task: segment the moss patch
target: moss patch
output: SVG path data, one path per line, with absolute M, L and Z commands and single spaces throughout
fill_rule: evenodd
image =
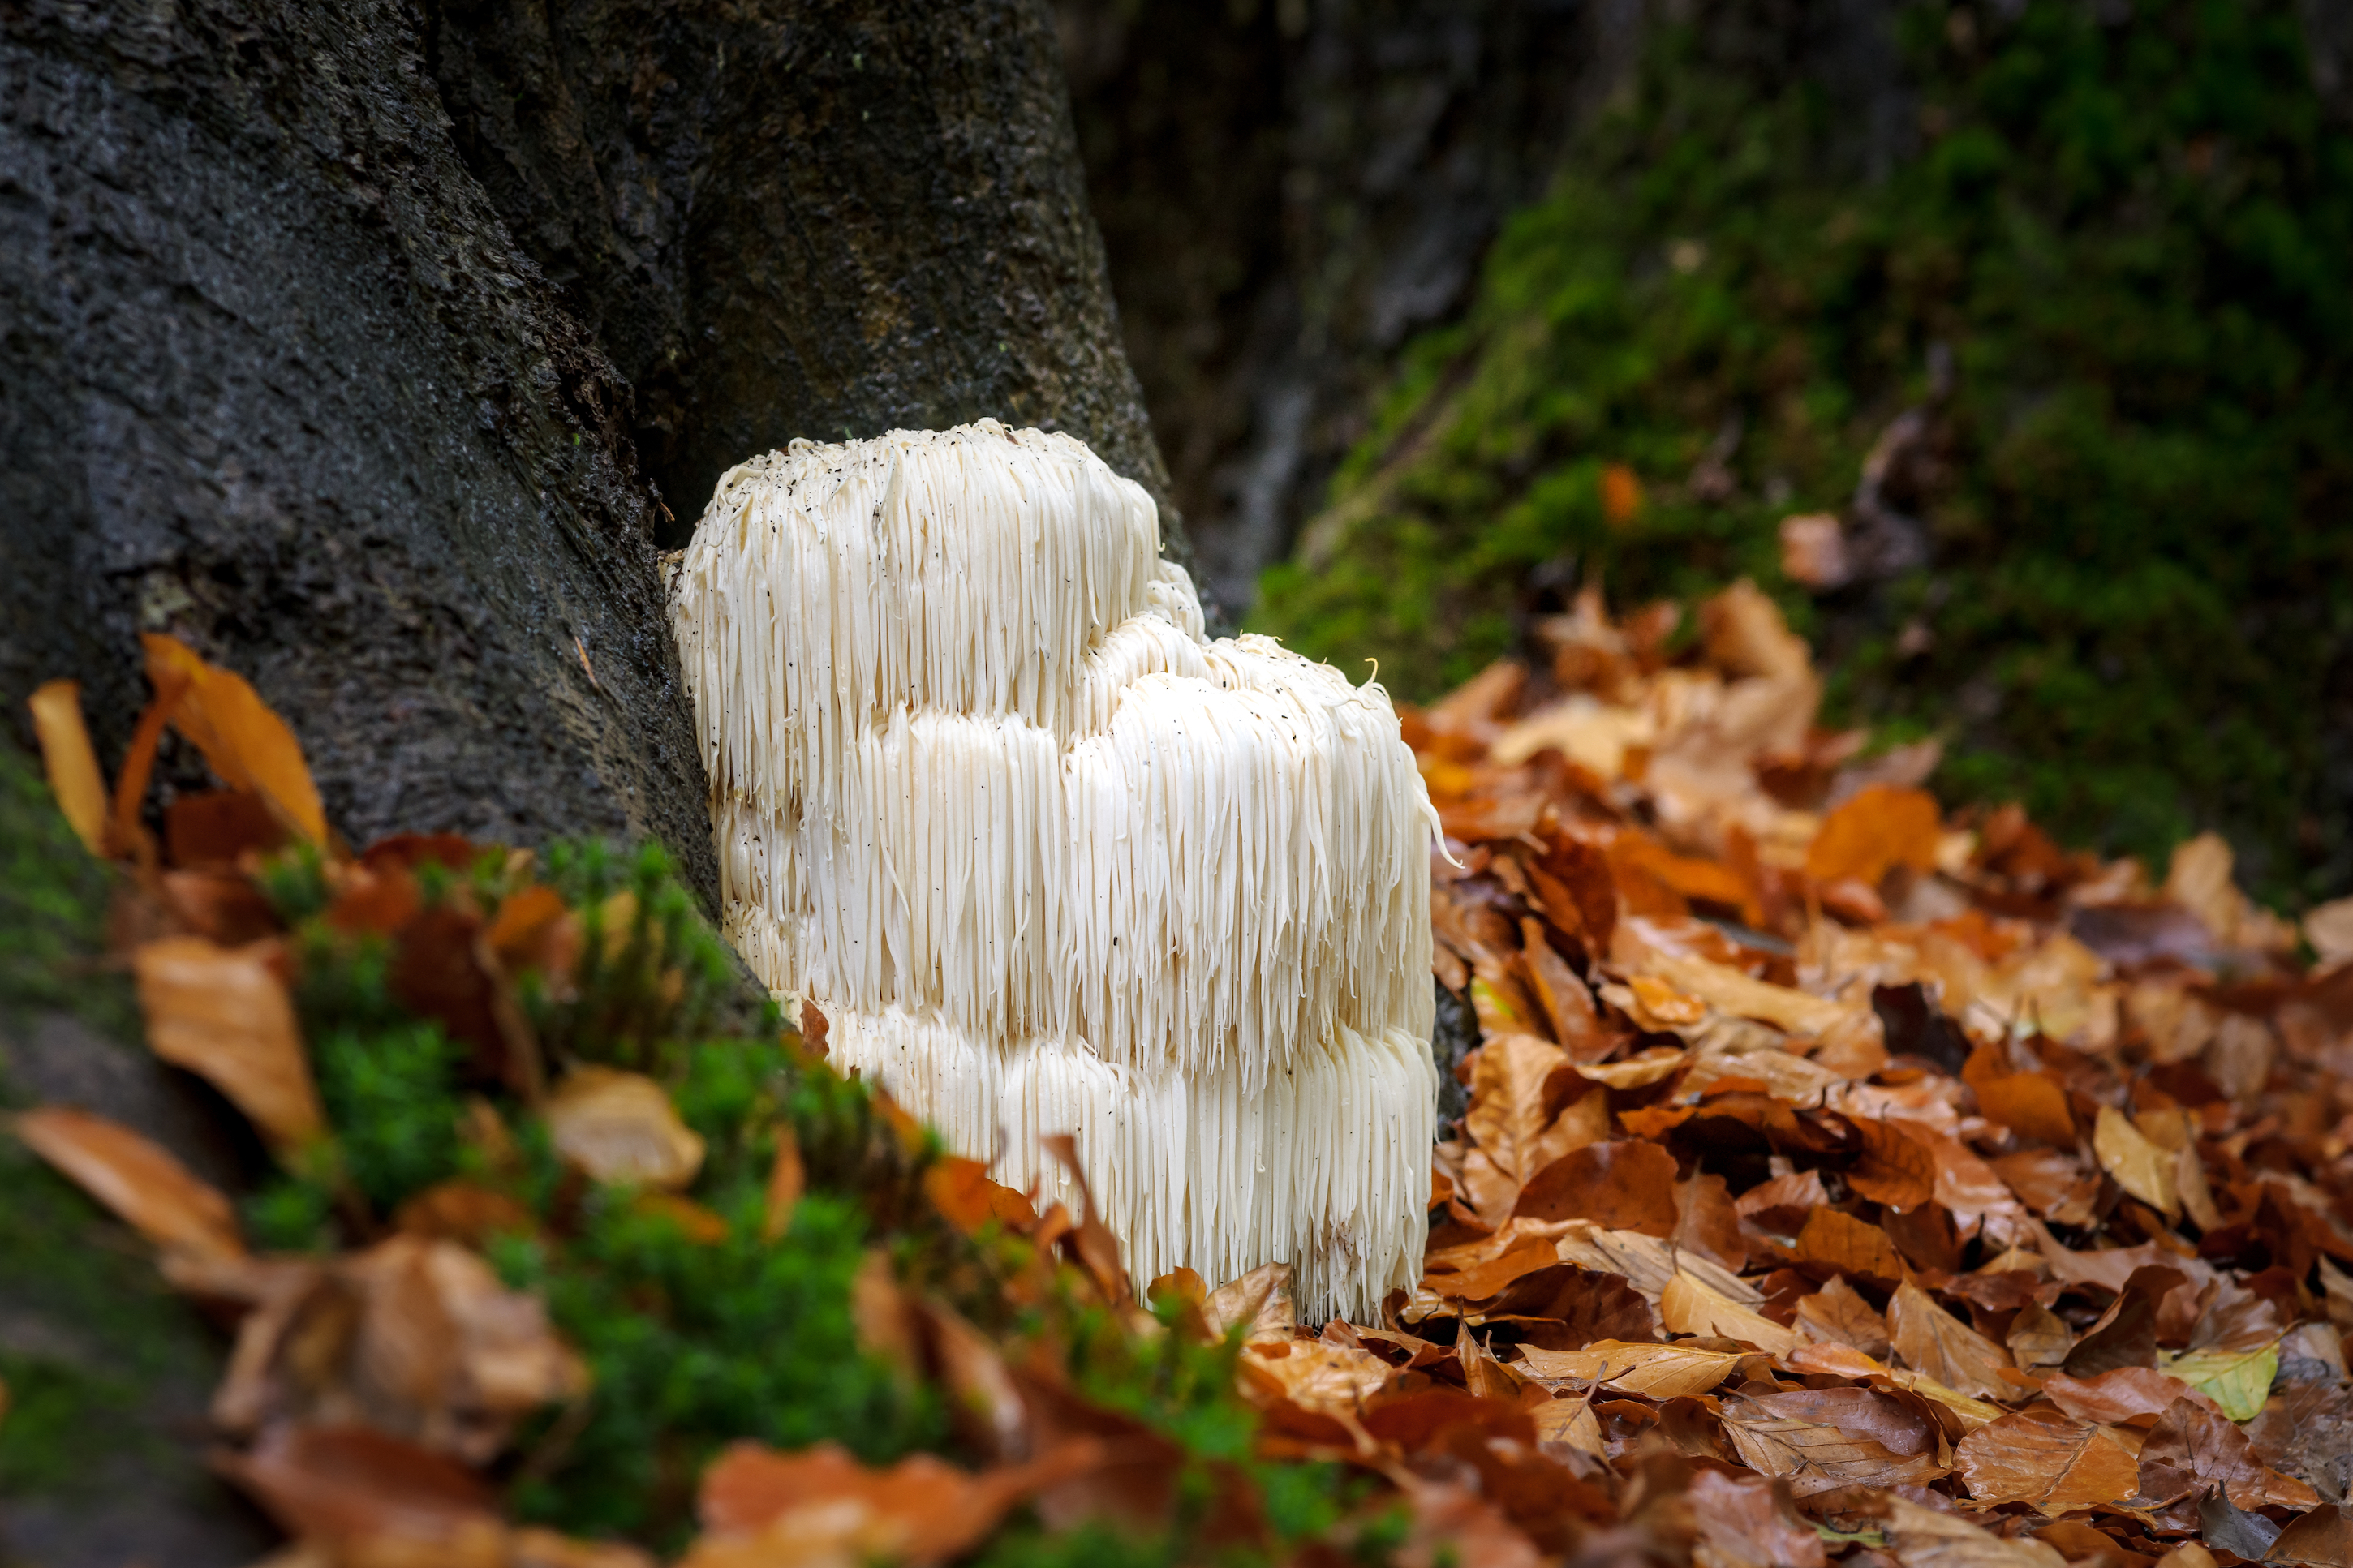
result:
M 2353 883 L 2353 832 L 2342 809 L 2343 725 L 2353 674 L 2353 141 L 2323 121 L 2291 5 L 2157 0 L 2114 26 L 2071 0 L 2034 0 L 2006 23 L 1987 7 L 1927 5 L 1907 14 L 1924 145 L 1878 185 L 1840 174 L 1825 152 L 1841 109 L 1811 85 L 1708 58 L 1690 32 L 1657 38 L 1629 100 L 1583 132 L 1558 188 L 1506 226 L 1468 326 L 1419 342 L 1298 559 L 1268 574 L 1255 624 L 1345 668 L 1371 655 L 1401 696 L 1426 700 L 1513 647 L 1530 577 L 1546 563 L 1603 581 L 1619 602 L 1700 593 L 1746 574 L 1778 593 L 1831 663 L 1833 713 L 1951 739 L 1940 787 L 1965 798 L 2016 798 L 2071 840 L 2156 857 L 2196 826 L 2222 826 L 2260 892 L 2294 905 Z M 1814 602 L 1779 576 L 1777 524 L 1788 513 L 1842 508 L 1878 432 L 1926 393 L 1931 344 L 1950 349 L 1956 384 L 1935 425 L 1940 473 L 1915 499 L 1932 546 L 1931 564 L 1875 588 Z M 1599 477 L 1614 462 L 1641 477 L 1644 504 L 1613 527 Z M 1713 444 L 1736 431 L 1726 497 L 1692 479 Z

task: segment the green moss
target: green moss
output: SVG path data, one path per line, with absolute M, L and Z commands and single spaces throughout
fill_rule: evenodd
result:
M 16 1016 L 47 1007 L 74 1012 L 105 1034 L 130 1038 L 137 1027 L 135 1008 L 127 979 L 100 966 L 106 913 L 113 884 L 112 872 L 85 851 L 54 803 L 37 760 L 0 739 L 0 1016 Z
M 1672 28 L 1654 41 L 1630 100 L 1581 133 L 1556 190 L 1511 221 L 1494 247 L 1469 324 L 1416 345 L 1300 557 L 1266 575 L 1256 625 L 1348 668 L 1373 656 L 1394 690 L 1427 700 L 1511 648 L 1531 568 L 1566 560 L 1624 605 L 1756 576 L 1825 647 L 1834 716 L 1945 733 L 1952 743 L 1939 786 L 1960 798 L 2015 798 L 2071 840 L 2156 857 L 2197 826 L 2224 826 L 2262 892 L 2294 904 L 2353 882 L 2353 834 L 2333 789 L 2331 748 L 2353 662 L 2353 140 L 2324 123 L 2290 5 L 2158 0 L 2110 26 L 2071 0 L 2032 0 L 2007 24 L 1982 7 L 1916 6 L 1907 24 L 1926 145 L 1879 184 L 1843 172 L 1830 151 L 1842 111 L 1815 87 L 1725 65 Z M 1777 523 L 1791 511 L 1841 509 L 1878 432 L 1925 393 L 1930 344 L 1948 344 L 1958 374 L 1942 416 L 1946 474 L 1923 500 L 1935 564 L 1905 580 L 1814 603 L 1778 576 Z M 1730 500 L 1708 503 L 1686 481 L 1728 421 L 1741 428 Z M 1648 487 L 1641 516 L 1616 530 L 1601 515 L 1599 472 L 1627 463 Z M 1934 635 L 1925 655 L 1896 651 L 1912 622 Z

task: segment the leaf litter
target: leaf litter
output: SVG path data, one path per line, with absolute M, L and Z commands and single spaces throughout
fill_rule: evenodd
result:
M 157 1053 L 211 1080 L 332 1203 L 323 1251 L 254 1248 L 231 1203 L 137 1135 L 67 1107 L 16 1118 L 16 1134 L 155 1246 L 166 1278 L 237 1330 L 216 1412 L 220 1468 L 285 1526 L 306 1563 L 647 1563 L 647 1546 L 517 1522 L 518 1489 L 551 1472 L 602 1391 L 532 1286 L 491 1261 L 519 1237 L 561 1237 L 595 1194 L 694 1247 L 777 1247 L 847 1169 L 893 1227 L 965 1261 L 944 1270 L 871 1247 L 849 1289 L 862 1352 L 944 1395 L 951 1435 L 894 1458 L 740 1440 L 699 1458 L 689 1563 L 946 1563 L 1016 1530 L 1176 1530 L 1176 1561 L 2198 1565 L 2248 1558 L 2353 1565 L 2341 1450 L 2353 1414 L 2339 1331 L 2353 1321 L 2353 913 L 2324 908 L 2299 931 L 2241 895 L 2219 839 L 2183 845 L 2165 877 L 2059 849 L 2014 807 L 1946 814 L 1923 789 L 1934 743 L 1877 754 L 1818 725 L 1820 681 L 1768 600 L 1745 584 L 1700 605 L 1692 651 L 1669 658 L 1675 606 L 1651 606 L 1624 636 L 1591 594 L 1505 663 L 1404 722 L 1449 840 L 1432 866 L 1435 978 L 1468 1004 L 1467 1112 L 1438 1145 L 1426 1277 L 1370 1323 L 1297 1324 L 1280 1265 L 1214 1287 L 1180 1270 L 1135 1301 L 1092 1207 L 1047 1209 L 936 1148 L 881 1096 L 850 1166 L 822 1123 L 767 1111 L 745 1203 L 707 1206 L 725 1150 L 679 1111 L 680 1069 L 644 1053 L 644 1026 L 692 989 L 630 895 L 566 896 L 527 858 L 458 840 L 399 840 L 353 855 L 331 834 L 287 731 L 237 678 L 151 638 L 156 697 L 109 802 L 68 687 L 45 687 L 35 706 L 53 785 L 78 836 L 126 866 L 127 949 Z M 372 1195 L 348 1084 L 301 1024 L 324 927 L 375 942 L 402 1013 L 432 1020 L 473 1094 L 439 1179 Z M 1245 1419 L 1241 1445 L 1214 1453 L 1087 1372 L 1109 1354 Z M 168 808 L 162 842 L 140 820 L 148 766 L 166 725 L 198 745 L 226 787 Z M 1306 1525 L 1269 1522 L 1289 1473 L 1356 1477 Z M 806 1082 L 825 1082 L 821 1019 L 783 1038 Z M 289 865 L 311 868 L 313 908 L 288 912 Z

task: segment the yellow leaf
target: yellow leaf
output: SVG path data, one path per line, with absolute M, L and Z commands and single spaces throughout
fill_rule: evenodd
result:
M 127 1127 L 79 1110 L 52 1106 L 25 1113 L 16 1121 L 16 1134 L 30 1149 L 150 1240 L 164 1249 L 208 1258 L 235 1258 L 245 1255 L 234 1211 L 226 1196 L 193 1174 L 165 1150 Z
M 2168 1219 L 2179 1217 L 2179 1208 L 2172 1156 L 2146 1137 L 2128 1119 L 2112 1106 L 2101 1106 L 2093 1138 L 2094 1150 L 2103 1168 L 2126 1193 L 2165 1214 Z
M 1571 1063 L 1573 1069 L 1584 1078 L 1622 1090 L 1643 1087 L 1660 1081 L 1682 1067 L 1689 1058 L 1689 1052 L 1673 1047 L 1652 1047 L 1625 1060 L 1603 1064 Z
M 1671 1331 L 1734 1339 L 1777 1355 L 1788 1353 L 1798 1342 L 1795 1332 L 1716 1291 L 1686 1272 L 1678 1272 L 1663 1289 L 1659 1305 L 1661 1321 Z
M 76 682 L 60 679 L 43 684 L 28 700 L 49 786 L 62 815 L 91 855 L 103 857 L 109 805 L 103 777 L 83 721 Z
M 1524 1345 L 1516 1366 L 1537 1382 L 1592 1384 L 1661 1399 L 1706 1393 L 1727 1378 L 1744 1358 L 1741 1352 L 1709 1350 L 1685 1344 L 1649 1344 L 1601 1340 L 1577 1351 L 1560 1352 Z
M 691 1184 L 704 1158 L 704 1141 L 683 1123 L 660 1084 L 644 1075 L 585 1065 L 571 1071 L 547 1102 L 546 1118 L 556 1151 L 596 1182 L 634 1183 L 660 1188 L 678 1189 Z
M 324 1132 L 324 1119 L 304 1053 L 292 1005 L 269 960 L 276 943 L 266 942 L 237 949 L 223 948 L 199 937 L 183 936 L 146 942 L 133 953 L 132 964 L 151 1047 L 157 1057 L 205 1078 L 247 1115 L 274 1145 L 282 1150 L 306 1143 Z
M 187 681 L 187 690 L 171 714 L 171 723 L 203 752 L 214 771 L 228 787 L 259 795 L 288 827 L 315 845 L 326 842 L 326 824 L 318 794 L 294 734 L 241 676 L 208 664 L 177 639 L 158 634 L 143 634 L 150 679 L 161 691 L 174 679 Z

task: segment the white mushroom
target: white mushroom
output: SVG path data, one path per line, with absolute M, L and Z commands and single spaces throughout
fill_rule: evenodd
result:
M 799 441 L 725 475 L 672 581 L 672 617 L 711 781 L 726 932 L 766 984 L 811 998 L 827 1015 L 834 1062 L 875 1076 L 960 1152 L 993 1161 L 1000 1181 L 1073 1199 L 1039 1139 L 1072 1131 L 1094 1195 L 1140 1282 L 1187 1265 L 1215 1283 L 1274 1259 L 1292 1263 L 1303 1308 L 1362 1315 L 1419 1274 L 1434 1119 L 1427 858 L 1436 820 L 1387 696 L 1256 636 L 1208 641 L 1187 574 L 1160 558 L 1154 503 L 1074 439 L 984 422 L 829 447 Z

